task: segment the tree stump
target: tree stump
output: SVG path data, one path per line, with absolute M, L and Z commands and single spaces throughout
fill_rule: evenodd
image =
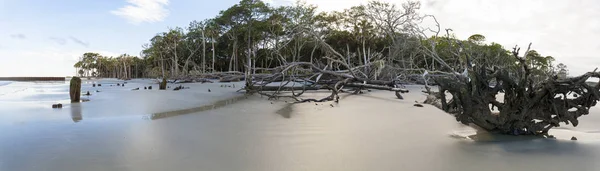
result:
M 571 124 L 576 127 L 579 123 L 578 118 L 589 113 L 590 108 L 596 105 L 600 98 L 600 84 L 592 86 L 586 84 L 586 80 L 593 78 L 600 78 L 600 72 L 589 72 L 580 76 L 564 79 L 557 79 L 550 77 L 543 81 L 538 82 L 532 81 L 534 76 L 524 58 L 518 56 L 518 52 L 515 48 L 512 55 L 518 59 L 519 68 L 512 70 L 488 66 L 484 64 L 472 66 L 467 65 L 467 74 L 460 74 L 450 73 L 432 77 L 439 86 L 439 92 L 430 92 L 425 103 L 433 105 L 455 116 L 456 120 L 466 125 L 474 124 L 481 128 L 490 132 L 513 135 L 547 135 L 550 128 L 559 127 L 560 123 Z M 571 99 L 567 94 L 579 94 Z M 503 96 L 502 100 L 495 99 L 498 95 Z
M 159 86 L 159 90 L 166 90 L 167 86 L 167 82 L 166 78 L 163 78 L 163 79 Z
M 80 102 L 81 88 L 81 79 L 78 77 L 73 77 L 70 82 L 70 91 L 69 91 L 71 102 Z

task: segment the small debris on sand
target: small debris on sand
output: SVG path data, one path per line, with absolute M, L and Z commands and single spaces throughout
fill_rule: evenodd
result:
M 572 140 L 576 140 L 578 139 L 574 136 L 570 139 Z
M 139 88 L 131 89 L 134 90 L 139 90 L 141 88 L 137 87 Z
M 419 107 L 425 107 L 423 105 L 419 104 L 414 104 L 414 106 Z
M 58 108 L 62 108 L 62 104 L 58 103 L 59 104 L 54 104 L 53 103 L 52 108 L 57 109 Z
M 208 92 L 211 92 L 210 88 L 209 90 L 208 88 Z

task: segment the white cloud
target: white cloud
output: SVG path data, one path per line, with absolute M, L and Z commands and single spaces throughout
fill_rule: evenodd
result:
M 89 47 L 89 43 L 79 39 L 72 36 L 68 37 L 74 42 L 85 47 Z
M 26 35 L 22 34 L 13 34 L 9 36 L 12 38 L 17 39 L 26 39 Z
M 572 75 L 578 75 L 600 66 L 600 58 L 594 56 L 600 53 L 600 42 L 596 39 L 600 37 L 600 11 L 600 1 L 590 0 L 565 1 L 561 0 L 507 0 L 499 1 L 477 0 L 421 0 L 422 7 L 421 12 L 425 14 L 431 14 L 435 15 L 442 28 L 452 28 L 454 34 L 463 39 L 473 34 L 483 34 L 489 42 L 496 42 L 508 49 L 517 45 L 525 49 L 528 43 L 533 42 L 532 47 L 542 54 L 555 57 L 557 63 L 562 62 L 568 66 Z M 306 0 L 307 3 L 318 5 L 319 11 L 338 11 L 362 4 L 366 4 L 369 0 Z M 399 4 L 407 0 L 379 0 L 385 2 Z M 274 4 L 285 2 L 290 0 L 268 0 Z
M 65 45 L 67 42 L 67 40 L 63 38 L 55 37 L 49 37 L 49 39 L 60 45 Z
M 162 21 L 169 15 L 169 11 L 165 8 L 169 4 L 169 0 L 126 0 L 130 4 L 123 7 L 110 12 L 113 14 L 122 17 L 126 19 L 133 24 L 138 24 L 146 22 L 150 23 Z

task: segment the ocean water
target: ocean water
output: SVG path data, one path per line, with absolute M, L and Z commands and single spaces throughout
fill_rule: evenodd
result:
M 68 99 L 66 83 L 12 83 L 0 89 L 24 90 L 0 96 L 0 170 L 22 171 L 55 170 L 128 170 L 222 170 L 226 171 L 303 170 L 343 171 L 350 170 L 443 170 L 447 171 L 504 170 L 600 170 L 600 165 L 597 161 L 600 157 L 600 111 L 594 108 L 591 114 L 580 118 L 580 126 L 576 128 L 567 126 L 551 131 L 558 139 L 545 139 L 526 137 L 493 135 L 480 132 L 456 122 L 454 118 L 429 105 L 422 108 L 412 106 L 415 100 L 424 100 L 417 87 L 411 87 L 411 93 L 405 94 L 405 100 L 397 100 L 391 92 L 377 91 L 359 95 L 346 96 L 338 103 L 310 103 L 291 105 L 283 99 L 274 102 L 259 96 L 242 97 L 225 95 L 236 90 L 223 88 L 219 85 L 206 84 L 194 86 L 188 91 L 176 92 L 172 91 L 156 92 L 130 91 L 132 87 L 151 83 L 141 81 L 120 88 L 103 86 L 101 92 L 90 97 L 90 102 L 66 105 L 63 109 L 49 109 L 49 104 Z M 152 113 L 164 108 L 168 111 L 210 105 L 214 102 L 233 98 L 237 99 L 212 110 L 193 110 L 166 117 L 151 118 Z M 318 97 L 329 94 L 324 91 L 306 95 Z M 568 140 L 574 135 L 580 140 L 574 141 Z M 211 88 L 210 94 L 204 88 Z

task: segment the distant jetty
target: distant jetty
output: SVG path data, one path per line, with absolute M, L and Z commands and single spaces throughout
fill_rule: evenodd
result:
M 65 77 L 0 77 L 0 81 L 65 81 Z

